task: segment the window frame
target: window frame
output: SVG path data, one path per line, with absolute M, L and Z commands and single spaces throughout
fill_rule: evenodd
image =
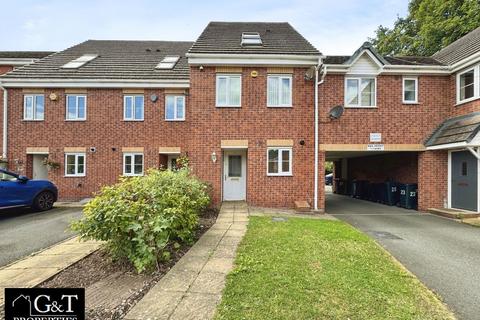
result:
M 123 110 L 123 120 L 126 121 L 133 121 L 131 122 L 140 121 L 144 121 L 145 113 L 145 99 L 144 95 L 138 94 L 126 94 L 128 95 L 124 95 L 123 104 L 124 105 Z M 142 118 L 140 119 L 135 119 L 136 109 L 135 97 L 142 97 L 143 101 L 142 112 Z M 132 118 L 126 118 L 126 113 L 125 115 L 126 108 L 126 104 L 127 98 L 132 98 Z
M 478 99 L 480 95 L 479 91 L 480 91 L 479 71 L 480 65 L 475 65 L 477 66 L 470 67 L 456 74 L 456 102 L 457 104 L 461 104 L 469 102 Z M 469 72 L 473 70 L 473 95 L 472 97 L 461 100 L 460 96 L 461 92 L 460 84 L 461 80 L 460 81 L 461 76 Z
M 123 169 L 122 167 L 123 176 L 144 176 L 145 169 L 144 164 L 144 153 L 140 152 L 125 152 L 127 153 L 123 153 L 123 165 L 122 163 Z M 135 156 L 138 156 L 136 155 L 141 155 L 142 157 L 142 171 L 140 174 L 136 174 L 134 169 L 135 163 Z M 132 165 L 132 171 L 130 172 L 126 172 L 126 158 L 127 156 L 131 156 L 132 158 L 132 162 L 131 167 Z
M 268 147 L 266 153 L 267 151 L 267 155 L 266 168 L 267 176 L 293 176 L 293 147 Z M 279 169 L 277 173 L 270 173 L 269 170 L 269 151 L 271 150 L 278 150 L 278 169 Z M 289 171 L 283 171 L 282 166 L 283 158 L 283 154 L 282 156 L 283 151 L 289 151 Z
M 64 162 L 64 171 L 65 177 L 85 177 L 86 175 L 86 153 L 84 152 L 68 152 L 70 153 L 65 153 Z M 68 162 L 67 160 L 68 156 L 74 156 L 75 158 L 74 169 L 75 167 L 75 173 L 73 174 L 69 174 L 67 169 L 68 167 Z M 78 159 L 81 155 L 83 158 L 83 166 L 84 168 L 83 173 L 78 173 Z
M 172 122 L 179 121 L 185 121 L 186 117 L 185 110 L 186 112 L 186 102 L 185 95 L 173 94 L 166 94 L 165 97 L 165 121 L 174 121 Z M 167 116 L 167 101 L 168 97 L 174 97 L 174 118 L 172 119 L 168 119 Z M 179 98 L 180 96 L 183 100 L 183 118 L 178 118 L 177 113 L 177 98 Z
M 218 73 L 220 74 L 216 74 L 216 92 L 215 101 L 216 107 L 223 108 L 240 108 L 242 103 L 242 74 L 240 73 L 227 74 L 223 73 Z M 238 104 L 230 104 L 229 102 L 229 98 L 230 78 L 232 78 L 233 77 L 238 77 L 240 81 L 239 102 Z M 218 98 L 219 98 L 218 90 L 219 86 L 219 79 L 222 78 L 227 78 L 227 85 L 226 100 L 226 104 L 219 104 Z
M 45 103 L 46 99 L 44 94 L 26 94 L 24 95 L 23 114 L 23 120 L 26 121 L 44 121 L 45 119 Z M 36 118 L 36 111 L 37 107 L 36 98 L 39 97 L 43 97 L 43 115 L 42 119 L 40 119 Z M 32 99 L 32 118 L 27 118 L 26 115 L 26 102 L 29 97 L 33 98 Z
M 405 104 L 418 104 L 418 89 L 419 85 L 418 84 L 418 77 L 403 77 L 402 82 L 402 103 Z M 415 99 L 413 100 L 405 100 L 405 88 L 406 90 L 405 82 L 408 81 L 412 81 L 412 79 L 415 83 Z
M 375 76 L 346 76 L 344 82 L 344 102 L 345 108 L 377 108 L 377 77 Z M 362 103 L 361 96 L 361 81 L 364 80 L 368 80 L 373 80 L 374 86 L 374 101 L 373 105 L 369 106 L 362 106 L 361 101 Z M 356 80 L 358 84 L 358 90 L 357 94 L 358 104 L 355 105 L 351 104 L 349 105 L 347 101 L 347 95 L 348 85 L 347 87 L 348 80 Z
M 87 95 L 85 94 L 68 94 L 66 95 L 65 108 L 65 120 L 68 121 L 86 121 L 87 113 Z M 68 118 L 68 105 L 69 97 L 76 97 L 76 118 Z M 78 112 L 79 108 L 78 107 L 78 103 L 79 97 L 83 97 L 85 102 L 84 105 L 84 117 L 82 118 L 78 117 Z
M 267 88 L 266 93 L 267 99 L 267 107 L 277 108 L 288 107 L 292 107 L 293 105 L 293 76 L 290 74 L 268 74 L 267 77 Z M 279 83 L 278 98 L 279 103 L 278 105 L 270 104 L 269 99 L 269 95 L 268 91 L 269 87 L 269 80 L 273 78 L 277 78 L 279 79 Z M 288 79 L 290 83 L 290 90 L 289 103 L 285 104 L 280 103 L 282 92 L 281 79 Z

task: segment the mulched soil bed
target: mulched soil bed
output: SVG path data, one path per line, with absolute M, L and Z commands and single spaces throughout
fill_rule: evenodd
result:
M 150 274 L 144 274 L 138 275 L 132 265 L 125 262 L 116 262 L 112 261 L 104 249 L 100 249 L 46 281 L 37 286 L 40 287 L 50 288 L 73 287 L 81 287 L 86 288 L 100 281 L 117 272 L 120 272 L 138 277 L 143 280 L 143 286 L 139 289 L 133 290 L 128 299 L 124 300 L 113 309 L 102 306 L 101 304 L 86 310 L 86 319 L 122 319 L 133 306 L 160 280 L 181 257 L 189 250 L 191 246 L 184 246 L 172 253 L 171 260 L 167 263 L 159 265 L 159 269 Z M 199 223 L 199 227 L 195 235 L 195 241 L 199 239 L 215 222 L 219 211 L 215 209 L 210 209 L 201 216 Z

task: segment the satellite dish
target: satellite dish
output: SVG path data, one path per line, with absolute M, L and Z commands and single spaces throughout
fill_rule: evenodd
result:
M 333 120 L 336 119 L 340 118 L 342 116 L 344 109 L 342 105 L 340 105 L 333 107 L 329 112 L 329 118 Z
M 304 76 L 305 80 L 313 80 L 315 77 L 315 73 L 316 71 L 314 66 L 313 66 L 309 68 L 306 72 Z

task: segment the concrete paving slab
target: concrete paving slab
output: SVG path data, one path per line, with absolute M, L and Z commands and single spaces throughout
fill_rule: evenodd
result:
M 196 271 L 181 269 L 176 268 L 169 271 L 157 284 L 161 288 L 165 291 L 168 292 L 174 291 L 179 292 L 186 292 L 196 279 L 198 275 L 198 271 Z
M 202 271 L 203 272 L 212 272 L 223 273 L 225 274 L 229 272 L 233 269 L 233 259 L 231 258 L 214 258 L 212 257 L 205 265 Z
M 3 269 L 9 270 L 45 268 L 65 268 L 70 265 L 82 258 L 89 253 L 87 252 L 80 252 L 82 253 L 55 255 L 45 255 L 39 254 L 22 260 L 18 262 L 8 266 Z
M 173 314 L 170 318 L 170 320 L 203 320 L 212 319 L 215 313 L 216 307 L 219 302 L 220 302 L 221 296 L 220 294 L 211 294 L 213 295 L 202 293 L 191 293 L 186 295 L 176 309 Z
M 208 256 L 201 256 L 185 255 L 171 268 L 176 271 L 179 270 L 194 271 L 198 273 L 203 267 L 209 258 Z
M 219 245 L 229 246 L 236 247 L 238 246 L 242 239 L 242 237 L 225 237 L 220 241 Z
M 164 290 L 160 290 L 155 286 L 141 299 L 127 315 L 124 319 L 127 320 L 139 320 L 143 319 L 160 320 L 167 320 L 173 312 L 182 299 L 184 294 L 183 292 L 170 292 L 166 295 Z
M 224 273 L 210 272 L 206 271 L 202 271 L 198 276 L 192 285 L 189 291 L 195 293 L 221 294 L 225 286 L 225 281 L 226 281 Z

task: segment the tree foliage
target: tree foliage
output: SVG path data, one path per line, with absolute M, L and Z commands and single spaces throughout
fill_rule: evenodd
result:
M 429 56 L 480 26 L 480 0 L 411 0 L 409 4 L 407 17 L 398 17 L 392 29 L 381 25 L 377 28 L 375 37 L 370 39 L 371 42 L 382 55 L 408 55 Z

